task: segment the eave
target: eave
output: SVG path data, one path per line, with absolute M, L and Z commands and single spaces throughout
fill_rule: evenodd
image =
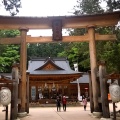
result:
M 70 82 L 75 80 L 82 76 L 82 74 L 67 74 L 61 75 L 57 74 L 59 75 L 29 75 L 29 80 L 33 82 L 39 82 L 37 81 L 45 83 L 45 82 L 49 83 L 48 82 L 50 83 L 57 82 L 61 82 L 65 81 L 63 82 L 67 81 L 65 82 L 69 81 L 70 81 Z

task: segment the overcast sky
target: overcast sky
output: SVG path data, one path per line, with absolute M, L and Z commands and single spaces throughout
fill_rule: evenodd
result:
M 76 0 L 29 0 L 29 2 L 26 0 L 22 0 L 22 9 L 20 11 L 20 15 L 24 15 L 37 16 L 53 16 L 66 15 L 73 14 L 71 13 L 70 13 L 75 5 L 77 4 Z
M 77 3 L 76 1 L 78 0 L 21 0 L 22 6 L 22 8 L 18 10 L 20 10 L 20 12 L 16 15 L 19 16 L 53 16 L 66 15 L 70 15 L 73 13 L 70 13 L 74 10 L 72 10 L 73 8 Z M 0 1 L 0 15 L 10 15 L 8 14 L 10 13 L 5 11 L 4 7 L 2 7 L 2 5 L 1 0 Z

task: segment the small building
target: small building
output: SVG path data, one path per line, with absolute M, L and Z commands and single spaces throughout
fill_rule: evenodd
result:
M 75 85 L 76 87 L 78 83 L 80 87 L 80 96 L 82 96 L 83 98 L 83 96 L 88 98 L 89 96 L 89 77 L 88 73 L 83 73 L 82 77 L 78 78 L 78 81 L 76 80 L 72 82 L 69 83 L 73 85 L 71 86 Z

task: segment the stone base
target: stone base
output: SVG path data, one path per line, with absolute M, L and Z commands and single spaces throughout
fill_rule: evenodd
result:
M 87 115 L 94 116 L 92 115 L 94 114 L 90 113 Z
M 18 112 L 18 117 L 21 117 L 19 118 L 27 116 L 27 112 L 20 112 L 19 114 Z
M 16 119 L 14 120 L 21 120 L 18 118 Z
M 116 120 L 120 120 L 120 112 L 118 110 L 116 113 Z M 113 118 L 114 118 L 113 113 L 114 112 L 112 112 L 110 117 Z
M 120 117 L 116 117 L 116 120 L 120 120 Z
M 102 112 L 93 112 L 92 115 L 93 113 L 93 117 L 98 118 L 102 117 Z
M 116 120 L 120 120 L 120 117 L 117 117 L 116 115 Z M 113 116 L 111 116 L 112 120 L 114 119 Z
M 114 120 L 111 118 L 102 118 L 99 120 Z

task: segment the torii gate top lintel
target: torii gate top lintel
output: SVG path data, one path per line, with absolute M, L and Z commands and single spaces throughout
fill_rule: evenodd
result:
M 62 22 L 62 28 L 84 28 L 90 25 L 91 27 L 91 25 L 98 26 L 112 26 L 117 24 L 120 19 L 120 11 L 115 11 L 117 12 L 107 13 L 100 14 L 88 15 L 72 16 L 58 16 L 42 17 L 22 17 L 14 16 L 16 17 L 8 16 L 0 16 L 0 29 L 18 29 L 22 28 L 35 29 L 51 29 L 52 27 L 52 21 L 55 20 L 60 19 Z

